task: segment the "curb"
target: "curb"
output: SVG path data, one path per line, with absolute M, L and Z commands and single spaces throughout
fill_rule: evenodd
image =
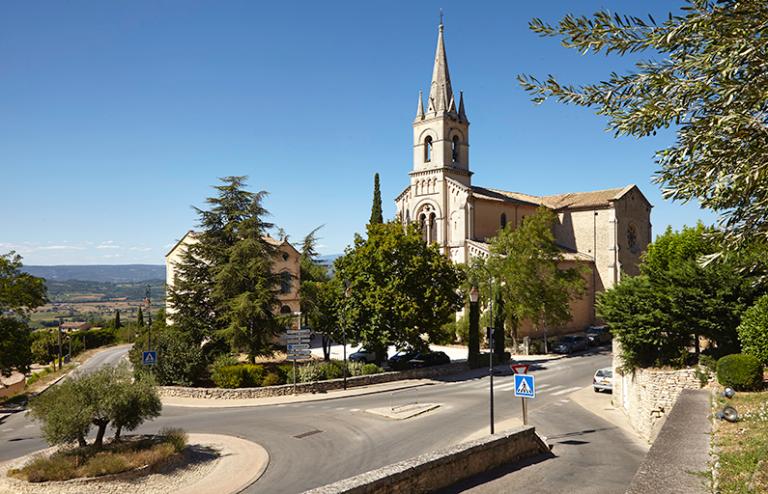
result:
M 435 382 L 421 382 L 384 389 L 374 390 L 339 396 L 322 396 L 328 393 L 306 393 L 294 395 L 283 395 L 286 397 L 305 397 L 304 399 L 300 399 L 281 402 L 263 403 L 236 403 L 240 401 L 256 400 L 260 399 L 267 400 L 271 398 L 240 399 L 220 400 L 217 403 L 209 403 L 213 400 L 203 399 L 194 399 L 197 403 L 191 404 L 167 403 L 163 400 L 163 406 L 191 408 L 242 408 L 266 406 L 274 406 L 284 404 L 292 404 L 305 403 L 317 401 L 328 401 L 360 396 L 365 396 L 414 388 L 419 387 L 435 385 Z M 363 389 L 366 387 L 361 386 L 356 389 Z M 310 398 L 319 396 L 319 398 Z

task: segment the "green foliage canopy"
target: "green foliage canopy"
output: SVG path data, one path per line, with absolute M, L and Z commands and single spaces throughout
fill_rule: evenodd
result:
M 644 137 L 671 126 L 676 129 L 677 139 L 671 146 L 657 152 L 656 161 L 660 168 L 656 176 L 665 197 L 686 201 L 696 199 L 705 207 L 720 212 L 727 245 L 739 245 L 750 238 L 768 238 L 768 216 L 764 214 L 768 200 L 768 178 L 763 164 L 768 153 L 768 94 L 765 90 L 768 39 L 765 35 L 765 26 L 768 21 L 768 4 L 763 0 L 688 0 L 681 15 L 670 15 L 663 22 L 602 12 L 587 16 L 568 15 L 554 26 L 534 18 L 529 27 L 542 36 L 561 38 L 563 46 L 580 51 L 611 54 L 650 53 L 651 59 L 637 62 L 634 72 L 623 74 L 612 73 L 601 82 L 582 86 L 564 85 L 551 75 L 543 82 L 532 76 L 519 76 L 520 83 L 539 103 L 550 97 L 565 103 L 596 108 L 596 114 L 607 116 L 610 129 L 617 135 Z
M 21 257 L 13 252 L 0 255 L 0 374 L 7 376 L 15 369 L 23 372 L 27 372 L 32 361 L 30 330 L 28 324 L 28 317 L 31 311 L 47 302 L 44 280 L 30 275 L 21 271 L 22 266 Z
M 272 225 L 264 220 L 268 213 L 262 204 L 267 192 L 250 192 L 245 189 L 245 177 L 224 177 L 221 185 L 215 186 L 218 195 L 206 199 L 209 209 L 197 209 L 200 230 L 187 245 L 181 261 L 177 266 L 178 274 L 169 295 L 170 304 L 175 310 L 172 321 L 198 343 L 212 336 L 221 336 L 235 349 L 247 352 L 252 362 L 257 355 L 270 353 L 272 337 L 282 329 L 283 321 L 272 313 L 279 304 L 277 297 L 278 275 L 272 271 L 277 248 L 265 238 Z
M 518 326 L 522 321 L 529 320 L 538 329 L 563 325 L 571 319 L 570 301 L 584 292 L 585 284 L 581 270 L 574 268 L 562 269 L 563 255 L 561 249 L 556 245 L 552 229 L 556 220 L 555 213 L 545 208 L 540 208 L 535 215 L 529 216 L 516 228 L 509 224 L 491 240 L 489 257 L 485 263 L 487 270 L 494 277 L 495 309 L 510 326 L 515 337 Z M 474 267 L 470 267 L 471 276 L 482 289 L 488 283 L 481 260 L 477 260 Z M 504 326 L 497 321 L 496 326 Z
M 399 223 L 369 224 L 366 238 L 356 235 L 353 247 L 347 249 L 344 255 L 336 260 L 336 277 L 349 287 L 341 309 L 342 323 L 347 325 L 349 335 L 367 345 L 380 347 L 387 345 L 423 347 L 424 343 L 420 335 L 425 334 L 432 340 L 440 336 L 441 327 L 462 305 L 463 296 L 458 292 L 464 274 L 434 245 L 426 245 L 414 225 L 404 226 Z
M 77 441 L 80 446 L 86 446 L 86 437 L 92 425 L 98 427 L 94 445 L 101 448 L 107 426 L 111 423 L 118 437 L 122 429 L 133 430 L 146 420 L 159 416 L 162 405 L 158 394 L 152 382 L 145 379 L 134 379 L 126 364 L 115 367 L 105 367 L 91 373 L 75 375 L 60 383 L 30 401 L 30 412 L 33 418 L 42 422 L 42 431 L 45 438 L 50 444 L 65 444 Z
M 768 367 L 768 295 L 764 295 L 756 301 L 756 303 L 746 311 L 737 330 L 743 353 L 753 356 L 763 363 L 762 364 Z
M 718 232 L 700 224 L 695 227 L 685 227 L 681 232 L 674 232 L 669 228 L 650 245 L 640 266 L 641 275 L 634 277 L 625 277 L 618 285 L 598 295 L 597 312 L 621 343 L 624 366 L 629 368 L 670 365 L 683 367 L 687 363 L 690 346 L 694 345 L 696 336 L 706 336 L 715 346 L 708 351 L 721 355 L 737 352 L 739 347 L 736 329 L 742 314 L 760 292 L 760 286 L 755 277 L 744 272 L 740 264 L 749 256 L 729 257 L 720 262 L 704 264 L 698 261 L 717 250 L 720 245 Z

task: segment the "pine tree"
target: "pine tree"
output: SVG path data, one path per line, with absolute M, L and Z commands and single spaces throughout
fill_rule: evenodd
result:
M 119 309 L 117 309 L 115 314 L 114 327 L 115 329 L 119 329 L 121 328 L 120 313 Z
M 380 182 L 379 175 L 377 172 L 374 177 L 374 184 L 373 201 L 370 220 L 369 219 L 369 224 L 382 224 L 383 222 L 382 204 L 380 188 Z
M 194 235 L 194 242 L 187 244 L 186 251 L 177 267 L 177 275 L 169 294 L 170 305 L 175 309 L 172 318 L 175 326 L 198 343 L 207 337 L 220 336 L 228 342 L 234 350 L 244 350 L 253 362 L 256 356 L 270 352 L 272 338 L 282 329 L 281 318 L 273 314 L 274 307 L 279 306 L 277 295 L 278 276 L 271 270 L 278 250 L 265 240 L 266 234 L 275 226 L 262 220 L 269 214 L 261 204 L 267 193 L 263 191 L 255 193 L 245 190 L 245 177 L 224 177 L 221 185 L 215 186 L 218 196 L 205 199 L 210 209 L 197 209 L 200 231 Z
M 137 325 L 140 329 L 144 327 L 144 321 L 143 312 L 141 306 L 139 306 L 137 314 Z

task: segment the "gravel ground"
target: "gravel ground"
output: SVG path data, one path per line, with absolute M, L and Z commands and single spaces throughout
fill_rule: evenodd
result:
M 18 468 L 35 455 L 28 455 L 0 465 L 0 494 L 91 494 L 95 493 L 114 494 L 124 494 L 128 492 L 139 492 L 143 494 L 164 494 L 175 492 L 198 483 L 213 472 L 218 463 L 222 461 L 221 446 L 218 442 L 206 443 L 195 440 L 194 434 L 190 434 L 190 442 L 193 446 L 189 448 L 180 464 L 168 465 L 162 472 L 138 476 L 134 473 L 120 474 L 107 481 L 95 479 L 76 479 L 60 482 L 32 483 L 6 476 L 10 468 Z M 34 454 L 51 453 L 56 448 L 50 448 Z

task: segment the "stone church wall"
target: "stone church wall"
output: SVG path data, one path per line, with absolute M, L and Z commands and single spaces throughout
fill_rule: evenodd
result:
M 652 241 L 652 226 L 650 222 L 650 207 L 642 197 L 635 191 L 631 191 L 615 203 L 618 235 L 620 270 L 627 275 L 639 275 L 639 266 L 642 254 Z M 636 233 L 636 243 L 634 247 L 629 245 L 628 232 L 629 228 L 634 228 Z
M 507 223 L 515 226 L 519 225 L 524 217 L 535 214 L 537 208 L 532 206 L 518 205 L 497 201 L 475 199 L 474 204 L 474 239 L 480 241 L 485 241 L 497 234 L 501 226 L 501 214 L 504 213 L 507 217 Z
M 555 227 L 555 235 L 558 243 L 565 247 L 593 257 L 595 266 L 593 284 L 598 292 L 602 291 L 607 287 L 612 286 L 613 278 L 613 240 L 611 220 L 612 216 L 610 208 L 603 209 L 573 210 L 558 212 L 558 222 Z

